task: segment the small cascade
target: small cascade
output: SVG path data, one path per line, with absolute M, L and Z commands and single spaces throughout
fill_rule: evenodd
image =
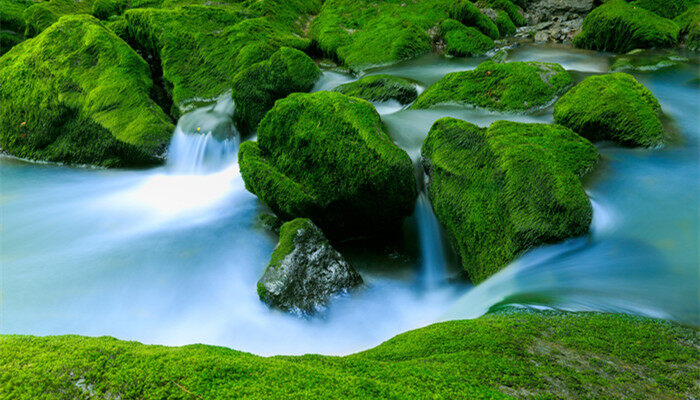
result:
M 182 116 L 178 121 L 168 152 L 167 166 L 172 173 L 179 174 L 205 174 L 217 172 L 229 166 L 235 162 L 240 139 L 232 121 L 233 103 L 229 95 L 223 95 L 215 105 L 194 110 Z
M 419 233 L 419 238 L 421 254 L 421 279 L 424 289 L 431 290 L 438 288 L 445 280 L 447 262 L 444 250 L 439 223 L 436 218 L 429 200 L 425 192 L 421 192 L 419 196 L 415 212 Z

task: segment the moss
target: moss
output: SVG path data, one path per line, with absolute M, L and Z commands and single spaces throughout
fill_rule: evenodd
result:
M 508 18 L 511 22 L 517 26 L 522 26 L 527 25 L 527 21 L 518 8 L 514 3 L 509 0 L 478 0 L 477 3 L 480 7 L 487 7 L 502 11 L 507 14 Z M 499 29 L 501 36 L 505 36 L 507 34 L 500 30 L 500 25 Z M 496 22 L 498 26 L 498 21 L 496 21 Z
M 675 18 L 674 21 L 680 28 L 680 34 L 684 37 L 684 41 L 688 49 L 692 51 L 696 51 L 700 50 L 700 5 L 688 9 L 685 13 L 684 13 Z
M 558 95 L 564 92 L 573 82 L 571 77 L 560 65 L 551 63 L 522 62 L 496 63 L 487 61 L 480 64 L 475 70 L 450 73 L 431 86 L 418 97 L 412 108 L 419 109 L 429 108 L 437 105 L 452 103 L 467 104 L 497 110 L 508 110 L 512 111 L 525 110 L 546 106 Z
M 77 0 L 51 0 L 39 2 L 33 5 L 25 10 L 24 15 L 26 23 L 26 36 L 30 37 L 35 36 L 54 23 L 62 16 L 66 15 L 83 14 L 90 14 L 92 10 L 92 6 L 93 0 L 75 1 Z
M 311 355 L 288 357 L 261 357 L 217 346 L 197 345 L 170 347 L 123 341 L 108 337 L 55 336 L 45 337 L 10 335 L 0 336 L 0 393 L 17 400 L 84 398 L 88 389 L 92 398 L 153 399 L 295 398 L 313 399 L 330 398 L 358 398 L 424 399 L 430 398 L 503 399 L 515 397 L 585 399 L 617 398 L 640 399 L 660 398 L 673 399 L 692 398 L 698 376 L 698 331 L 658 321 L 617 315 L 508 313 L 490 315 L 474 320 L 444 322 L 402 334 L 370 350 L 343 357 Z
M 66 16 L 36 37 L 19 44 L 0 59 L 0 119 L 0 145 L 6 151 L 19 157 L 78 164 L 93 164 L 107 166 L 139 165 L 156 162 L 158 154 L 162 153 L 169 140 L 173 127 L 168 117 L 148 96 L 152 87 L 148 65 L 124 42 L 89 15 Z
M 671 1 L 665 0 L 637 0 L 630 3 L 630 5 L 651 11 L 664 18 L 673 19 L 685 12 L 689 9 L 700 4 L 700 0 L 675 0 Z
M 673 21 L 660 17 L 653 13 L 644 9 L 630 5 L 621 0 L 610 0 L 592 11 L 585 19 L 581 31 L 573 40 L 574 45 L 578 47 L 602 51 L 627 52 L 635 48 L 670 47 L 676 44 L 678 38 L 679 28 Z
M 495 47 L 493 40 L 475 28 L 471 27 L 467 27 L 458 21 L 451 19 L 447 19 L 440 23 L 439 28 L 440 35 L 444 38 L 445 44 L 445 50 L 447 54 L 459 57 L 477 55 L 483 55 L 489 50 Z
M 386 0 L 379 2 L 371 0 L 329 0 L 324 3 L 321 12 L 311 25 L 309 35 L 316 45 L 327 57 L 334 58 L 353 70 L 360 70 L 370 66 L 390 63 L 413 57 L 431 51 L 431 38 L 427 33 L 447 17 L 458 20 L 468 26 L 473 26 L 494 39 L 498 37 L 498 31 L 495 25 L 470 2 L 465 0 L 430 0 L 418 1 Z
M 623 73 L 613 73 L 605 75 L 588 77 L 568 92 L 554 105 L 554 122 L 567 126 L 590 140 L 609 140 L 626 146 L 659 146 L 666 136 L 659 118 L 661 114 L 661 107 L 651 92 L 630 75 Z
M 350 96 L 357 97 L 373 102 L 383 102 L 391 100 L 395 100 L 402 104 L 408 104 L 415 100 L 418 94 L 415 83 L 407 79 L 385 74 L 380 74 L 366 76 L 356 81 L 340 85 L 333 90 Z
M 156 56 L 162 67 L 164 82 L 176 106 L 182 111 L 188 108 L 189 103 L 215 98 L 229 89 L 236 73 L 258 62 L 266 60 L 281 47 L 286 46 L 304 50 L 309 47 L 310 41 L 299 36 L 292 27 L 269 16 L 255 16 L 251 10 L 244 8 L 244 4 L 235 3 L 218 6 L 189 5 L 175 8 L 159 9 L 132 9 L 125 13 L 129 33 L 134 43 Z M 296 2 L 288 2 L 290 7 Z
M 587 141 L 568 129 L 559 125 L 529 124 L 501 121 L 495 122 L 487 129 L 454 118 L 443 118 L 434 123 L 422 148 L 423 163 L 429 178 L 428 191 L 436 216 L 445 228 L 468 276 L 476 284 L 495 273 L 531 247 L 581 235 L 587 232 L 592 218 L 591 205 L 579 179 L 592 168 L 598 157 L 596 149 Z
M 239 152 L 239 165 L 246 187 L 283 219 L 308 216 L 329 235 L 348 236 L 357 233 L 368 234 L 379 228 L 396 226 L 404 216 L 411 214 L 416 195 L 412 166 L 408 154 L 393 144 L 383 127 L 381 121 L 373 106 L 367 101 L 332 92 L 318 92 L 313 94 L 296 93 L 277 101 L 258 126 L 258 143 L 248 142 L 242 145 Z
M 510 36 L 516 33 L 516 26 L 510 18 L 507 13 L 501 10 L 497 10 L 497 17 L 495 21 L 501 35 L 502 36 Z
M 34 4 L 28 0 L 0 0 L 0 56 L 8 51 L 13 47 L 24 40 L 24 34 L 26 26 L 23 14 L 25 9 Z
M 234 78 L 232 84 L 232 96 L 236 106 L 234 114 L 234 122 L 239 130 L 245 134 L 253 132 L 268 110 L 273 106 L 275 101 L 294 92 L 305 92 L 310 90 L 321 75 L 321 71 L 311 59 L 301 51 L 291 48 L 283 47 L 272 55 L 268 60 L 257 63 L 239 72 Z
M 123 13 L 127 6 L 127 0 L 94 0 L 92 7 L 92 15 L 102 20 L 105 20 L 112 16 L 116 16 Z

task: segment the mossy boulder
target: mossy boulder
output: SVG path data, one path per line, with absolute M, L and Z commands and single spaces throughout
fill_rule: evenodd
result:
M 239 165 L 246 187 L 283 219 L 287 220 L 298 217 L 309 217 L 328 234 L 335 236 L 369 235 L 398 225 L 402 218 L 411 214 L 416 196 L 416 191 L 412 165 L 407 153 L 396 146 L 387 134 L 374 107 L 368 101 L 333 92 L 319 92 L 311 94 L 295 93 L 277 102 L 257 127 L 258 141 L 242 143 L 239 153 Z
M 499 30 L 500 36 L 509 36 L 514 35 L 517 29 L 516 26 L 509 16 L 506 12 L 502 10 L 497 10 L 497 16 L 495 22 Z
M 448 236 L 470 279 L 475 283 L 479 283 L 498 271 L 525 251 L 535 246 L 586 234 L 592 219 L 592 208 L 580 180 L 596 163 L 598 155 L 594 145 L 562 125 L 528 124 L 503 121 L 495 122 L 487 129 L 454 118 L 443 118 L 434 123 L 422 148 L 423 164 L 429 179 L 428 192 L 436 216 L 448 232 Z
M 673 1 L 665 0 L 637 0 L 630 3 L 630 5 L 648 10 L 664 18 L 673 19 L 682 14 L 692 7 L 696 6 L 700 4 L 700 0 L 671 0 Z
M 8 51 L 17 44 L 24 40 L 24 34 L 26 27 L 23 12 L 34 3 L 29 0 L 0 0 L 0 56 Z
M 243 2 L 216 6 L 202 5 L 189 5 L 172 8 L 157 9 L 151 8 L 127 10 L 124 14 L 131 42 L 153 56 L 162 71 L 164 84 L 174 104 L 171 114 L 176 115 L 204 102 L 212 101 L 231 88 L 231 83 L 238 72 L 256 63 L 267 60 L 282 47 L 290 47 L 305 50 L 309 48 L 311 41 L 300 36 L 301 28 L 294 24 L 290 25 L 285 18 L 287 5 L 281 4 L 279 17 L 259 14 L 259 6 L 266 10 L 262 3 L 253 9 L 246 8 Z M 299 14 L 297 19 L 302 19 L 306 14 Z M 290 7 L 298 2 L 288 2 Z
M 445 46 L 445 52 L 450 55 L 459 57 L 481 55 L 485 54 L 489 50 L 495 47 L 493 40 L 473 27 L 468 27 L 457 21 L 452 19 L 447 19 L 440 23 L 439 28 L 440 35 L 444 38 Z
M 253 132 L 268 110 L 272 108 L 275 101 L 295 92 L 308 92 L 321 75 L 321 71 L 309 56 L 299 50 L 287 47 L 283 47 L 271 55 L 269 59 L 252 65 L 237 73 L 232 82 L 232 97 L 236 106 L 234 113 L 234 121 L 239 131 L 245 134 Z
M 680 28 L 680 35 L 687 48 L 692 51 L 700 51 L 700 5 L 698 5 L 689 9 L 685 12 L 674 19 L 674 21 Z
M 94 0 L 92 7 L 92 15 L 102 20 L 105 20 L 113 16 L 121 15 L 128 6 L 127 0 Z
M 158 161 L 157 156 L 163 153 L 172 133 L 173 126 L 169 118 L 149 96 L 153 86 L 148 65 L 135 51 L 93 17 L 88 15 L 65 16 L 36 37 L 21 43 L 0 58 L 0 116 L 0 147 L 9 153 L 19 157 L 76 164 L 91 164 L 111 167 L 150 164 Z
M 574 45 L 581 48 L 622 53 L 638 48 L 671 47 L 678 42 L 679 28 L 673 21 L 659 16 L 650 11 L 629 4 L 622 0 L 611 0 L 593 10 L 585 19 L 580 33 L 573 40 Z
M 92 11 L 93 0 L 75 1 L 77 0 L 49 0 L 35 3 L 24 11 L 24 16 L 26 24 L 26 29 L 25 33 L 27 37 L 32 37 L 40 33 L 57 21 L 60 17 L 68 15 L 85 14 L 90 14 Z
M 421 94 L 411 107 L 415 109 L 424 109 L 443 104 L 462 104 L 503 111 L 521 111 L 539 108 L 546 106 L 573 84 L 573 78 L 560 65 L 553 63 L 523 62 L 495 63 L 491 61 L 482 62 L 475 70 L 450 73 L 434 84 Z
M 258 294 L 261 300 L 270 306 L 290 312 L 297 312 L 309 315 L 321 310 L 333 296 L 343 293 L 362 283 L 362 278 L 348 263 L 339 252 L 332 247 L 322 232 L 310 219 L 298 218 L 283 224 L 280 229 L 279 242 L 272 253 L 270 262 L 257 285 Z
M 513 2 L 509 0 L 477 0 L 475 3 L 480 7 L 488 7 L 505 13 L 509 21 L 517 26 L 522 26 L 527 24 L 526 20 L 518 6 Z M 507 35 L 502 31 L 500 31 L 500 25 L 499 29 L 501 36 Z
M 431 51 L 433 43 L 430 33 L 446 18 L 452 18 L 464 24 L 475 28 L 493 39 L 498 38 L 498 29 L 494 23 L 468 0 L 433 0 L 413 1 L 391 0 L 378 2 L 373 0 L 329 0 L 324 3 L 320 13 L 312 22 L 308 34 L 324 55 L 337 60 L 353 70 L 361 70 L 374 65 L 387 64 L 413 57 Z
M 383 102 L 391 100 L 395 100 L 402 104 L 408 104 L 415 100 L 418 94 L 417 88 L 415 83 L 407 79 L 385 74 L 380 74 L 366 76 L 356 81 L 340 85 L 333 90 L 350 96 L 357 97 L 373 102 Z
M 566 126 L 592 141 L 607 140 L 628 146 L 641 146 L 650 147 L 662 144 L 666 136 L 660 119 L 661 107 L 652 93 L 632 76 L 625 73 L 614 73 L 606 75 L 592 76 L 587 78 L 561 97 L 554 107 L 554 119 L 556 123 Z

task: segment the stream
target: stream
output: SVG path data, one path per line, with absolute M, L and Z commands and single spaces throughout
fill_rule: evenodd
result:
M 697 58 L 688 63 L 652 72 L 633 73 L 659 100 L 667 117 L 666 126 L 677 138 L 663 149 L 628 149 L 600 142 L 601 163 L 584 181 L 595 210 L 590 235 L 530 251 L 476 288 L 466 281 L 423 192 L 418 198 L 414 215 L 406 220 L 403 235 L 396 244 L 347 249 L 347 257 L 366 282 L 360 289 L 334 299 L 327 309 L 314 318 L 301 318 L 267 308 L 258 298 L 255 285 L 266 267 L 277 238 L 258 224 L 257 216 L 267 211 L 244 187 L 235 158 L 240 140 L 229 117 L 234 106 L 225 94 L 216 105 L 187 114 L 179 120 L 164 166 L 146 170 L 108 170 L 30 163 L 0 155 L 0 333 L 47 335 L 66 334 L 105 335 L 152 344 L 180 345 L 198 343 L 221 345 L 261 355 L 317 353 L 346 354 L 372 347 L 401 332 L 442 320 L 477 317 L 505 304 L 579 311 L 612 311 L 670 319 L 687 325 L 700 326 L 700 89 Z M 433 121 L 449 115 L 483 126 L 500 119 L 528 122 L 552 122 L 551 108 L 528 114 L 506 114 L 470 108 L 446 107 L 428 110 L 405 110 L 399 103 L 376 104 L 391 137 L 418 163 L 421 145 Z M 578 81 L 591 74 L 608 72 L 612 55 L 555 46 L 525 45 L 511 51 L 508 61 L 536 60 L 561 63 Z M 365 71 L 398 75 L 415 80 L 422 90 L 449 72 L 475 68 L 484 58 L 450 59 L 429 55 L 410 61 Z M 313 90 L 328 90 L 357 78 L 328 70 Z

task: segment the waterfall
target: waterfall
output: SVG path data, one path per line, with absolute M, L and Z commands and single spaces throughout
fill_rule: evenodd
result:
M 170 171 L 175 174 L 204 174 L 217 172 L 229 166 L 235 162 L 240 138 L 232 122 L 233 103 L 229 95 L 223 95 L 215 105 L 194 110 L 184 115 L 179 119 L 168 151 L 167 166 Z
M 433 290 L 440 286 L 445 280 L 446 260 L 439 223 L 435 216 L 431 205 L 425 192 L 421 192 L 419 196 L 416 208 L 416 214 L 418 229 L 421 254 L 421 271 L 420 276 L 422 284 L 426 290 Z

